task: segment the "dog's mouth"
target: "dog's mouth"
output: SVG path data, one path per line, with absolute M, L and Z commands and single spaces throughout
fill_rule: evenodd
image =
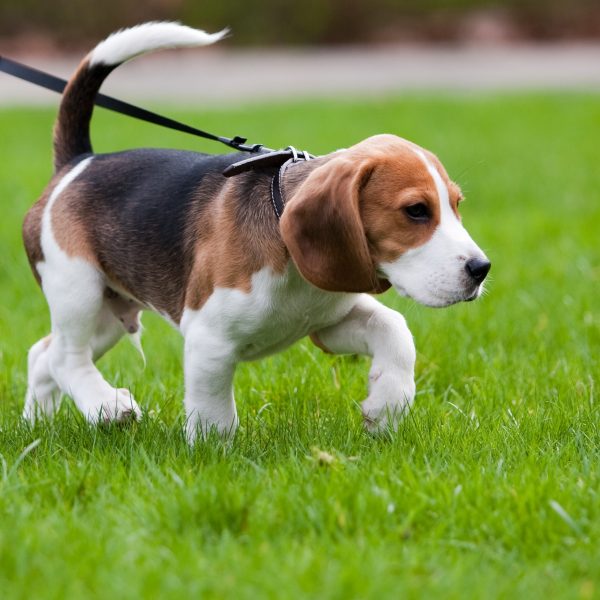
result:
M 410 298 L 421 305 L 433 308 L 443 308 L 464 302 L 471 302 L 479 298 L 481 294 L 480 285 L 473 290 L 470 289 L 462 293 L 458 293 L 441 295 L 429 295 L 415 294 L 410 292 L 401 286 L 394 285 L 394 289 L 402 296 Z
M 446 303 L 441 306 L 449 306 L 463 302 L 472 302 L 476 300 L 480 297 L 481 293 L 481 286 L 477 285 L 474 289 L 467 290 L 464 294 L 458 295 L 454 297 L 444 299 Z
M 437 301 L 434 305 L 435 306 L 443 307 L 458 304 L 464 302 L 472 302 L 478 299 L 482 295 L 483 289 L 483 283 L 474 284 L 470 282 L 465 284 L 462 290 L 446 290 L 446 293 L 438 296 Z
M 402 296 L 410 298 L 420 304 L 433 308 L 441 308 L 451 306 L 463 302 L 472 302 L 480 297 L 483 289 L 483 284 L 475 284 L 465 283 L 457 289 L 441 289 L 429 290 L 423 289 L 416 291 L 402 284 L 398 281 L 394 281 L 393 277 L 387 278 L 386 274 L 381 268 L 377 268 L 377 282 L 374 292 L 379 293 L 386 291 L 393 286 L 396 292 Z

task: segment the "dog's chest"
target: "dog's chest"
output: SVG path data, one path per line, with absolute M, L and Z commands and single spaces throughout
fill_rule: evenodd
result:
M 239 360 L 253 360 L 281 350 L 310 333 L 340 320 L 350 309 L 354 300 L 352 294 L 331 293 L 320 290 L 304 281 L 291 266 L 284 275 L 276 275 L 269 269 L 264 269 L 253 276 L 251 289 L 248 293 L 235 289 L 217 289 L 199 311 L 186 311 L 181 323 L 183 334 L 190 327 L 199 327 L 206 330 L 206 335 L 218 336 L 224 344 L 231 344 L 231 350 Z

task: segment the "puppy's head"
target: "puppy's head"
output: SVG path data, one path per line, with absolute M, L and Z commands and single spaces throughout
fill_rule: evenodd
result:
M 477 298 L 481 293 L 483 283 L 491 264 L 463 227 L 458 211 L 461 193 L 457 185 L 450 181 L 444 168 L 434 155 L 412 143 L 392 135 L 380 135 L 368 139 L 347 150 L 334 154 L 330 160 L 312 172 L 289 199 L 281 219 L 282 236 L 295 263 L 303 276 L 316 287 L 331 291 L 360 292 L 382 292 L 391 285 L 400 293 L 428 306 L 439 307 Z

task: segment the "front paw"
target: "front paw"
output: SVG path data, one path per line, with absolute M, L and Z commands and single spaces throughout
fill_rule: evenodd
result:
M 413 402 L 415 394 L 415 387 L 414 380 L 400 377 L 396 374 L 377 373 L 370 374 L 370 394 L 361 406 L 365 429 L 370 433 L 377 434 L 390 430 L 396 431 L 400 421 L 408 412 Z

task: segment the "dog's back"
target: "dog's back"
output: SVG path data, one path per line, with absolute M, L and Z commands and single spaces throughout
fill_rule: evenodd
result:
M 80 154 L 58 172 L 41 198 L 26 215 L 23 228 L 23 237 L 28 258 L 35 276 L 40 281 L 36 265 L 44 260 L 41 237 L 43 215 L 49 196 L 67 172 L 87 157 L 94 156 L 85 169 L 54 202 L 51 218 L 53 235 L 61 249 L 69 256 L 83 258 L 106 275 L 108 286 L 136 298 L 177 322 L 183 308 L 187 284 L 197 251 L 213 234 L 224 212 L 233 213 L 232 218 L 246 223 L 232 244 L 244 246 L 241 236 L 251 233 L 252 225 L 246 211 L 248 204 L 261 216 L 271 217 L 269 204 L 265 202 L 267 181 L 264 175 L 250 172 L 236 178 L 235 193 L 222 193 L 228 182 L 222 175 L 224 168 L 244 157 L 241 153 L 215 156 L 192 152 L 158 149 L 140 149 L 110 154 Z M 214 252 L 218 254 L 219 242 L 211 243 Z

